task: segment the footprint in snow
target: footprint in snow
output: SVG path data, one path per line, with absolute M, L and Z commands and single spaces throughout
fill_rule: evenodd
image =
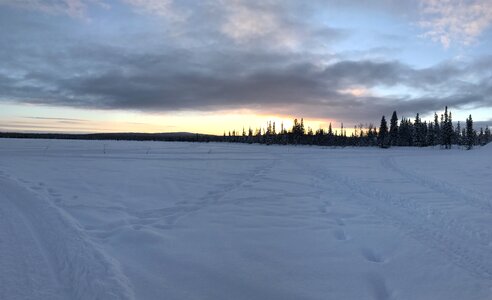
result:
M 52 189 L 48 189 L 49 194 L 53 197 L 57 198 L 61 197 L 61 194 Z
M 344 231 L 345 230 L 339 229 L 338 229 L 334 231 L 334 236 L 337 240 L 341 241 L 345 241 L 349 239 L 348 238 Z
M 385 278 L 381 275 L 377 273 L 370 273 L 367 278 L 369 285 L 374 297 L 374 299 L 379 300 L 387 300 L 392 299 L 391 291 L 388 288 Z
M 332 206 L 331 202 L 327 201 L 323 201 L 323 204 L 319 209 L 321 213 L 326 213 L 328 212 L 328 208 Z
M 384 262 L 383 256 L 379 254 L 373 250 L 369 248 L 362 248 L 361 251 L 362 256 L 368 261 L 374 263 L 380 263 Z
M 336 218 L 335 221 L 338 226 L 344 226 L 345 224 L 346 223 L 342 220 L 344 219 Z

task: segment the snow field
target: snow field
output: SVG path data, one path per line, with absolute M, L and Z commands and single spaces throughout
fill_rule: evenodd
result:
M 473 151 L 403 148 L 383 150 L 371 148 L 330 149 L 317 147 L 141 142 L 38 140 L 0 140 L 0 299 L 378 299 L 492 299 L 492 184 L 492 149 L 490 145 Z

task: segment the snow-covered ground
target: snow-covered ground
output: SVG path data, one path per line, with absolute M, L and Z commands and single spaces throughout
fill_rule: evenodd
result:
M 375 299 L 492 299 L 492 145 L 471 151 L 427 149 L 330 149 L 314 147 L 148 142 L 29 140 L 0 139 L 0 299 Z

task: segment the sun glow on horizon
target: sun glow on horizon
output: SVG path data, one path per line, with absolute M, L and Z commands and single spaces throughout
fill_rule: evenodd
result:
M 21 132 L 70 133 L 138 132 L 147 133 L 170 132 L 186 132 L 221 135 L 225 132 L 234 131 L 242 135 L 243 127 L 246 133 L 250 127 L 253 131 L 266 128 L 268 122 L 275 123 L 277 133 L 281 131 L 282 123 L 285 130 L 291 130 L 295 118 L 300 121 L 303 116 L 292 116 L 284 114 L 278 114 L 258 113 L 253 110 L 226 110 L 215 112 L 186 111 L 165 113 L 154 113 L 119 111 L 95 110 L 56 107 L 33 105 L 18 105 L 0 104 L 0 131 Z M 320 128 L 327 129 L 329 122 L 333 123 L 333 128 L 338 127 L 335 120 L 314 118 L 304 118 L 305 129 L 311 128 L 314 132 Z
M 269 122 L 275 123 L 275 129 L 277 133 L 281 132 L 282 127 L 289 132 L 292 128 L 294 119 L 301 121 L 302 115 L 277 114 L 244 109 L 236 110 L 224 110 L 211 112 L 197 111 L 185 111 L 161 113 L 130 111 L 82 109 L 23 104 L 24 105 L 2 103 L 0 107 L 0 131 L 11 132 L 66 133 L 88 133 L 131 132 L 150 133 L 173 132 L 184 132 L 219 135 L 234 133 L 240 136 L 244 130 L 247 134 L 250 127 L 254 133 L 260 128 L 263 132 L 267 127 Z M 304 125 L 306 133 L 310 127 L 314 133 L 319 129 L 327 130 L 331 122 L 333 133 L 341 134 L 342 123 L 346 134 L 360 133 L 360 129 L 354 129 L 354 124 L 335 119 L 312 118 L 304 116 Z M 471 112 L 477 121 L 488 121 L 486 112 L 475 110 L 465 112 L 458 110 L 453 110 L 454 121 L 463 121 Z M 430 114 L 421 116 L 427 120 L 432 120 L 434 116 Z M 379 127 L 379 120 L 374 120 L 373 125 Z

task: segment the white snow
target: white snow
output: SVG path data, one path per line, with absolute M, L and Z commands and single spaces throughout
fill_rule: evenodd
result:
M 32 140 L 0 139 L 0 299 L 343 299 L 492 299 L 492 147 L 488 146 L 471 151 L 404 148 L 382 150 L 374 148 L 332 148 L 226 144 L 102 141 Z

